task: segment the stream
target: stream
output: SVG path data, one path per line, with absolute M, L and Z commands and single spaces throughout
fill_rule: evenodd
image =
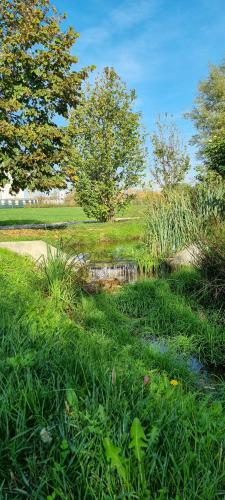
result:
M 137 281 L 140 275 L 140 270 L 139 272 L 138 266 L 135 262 L 124 260 L 125 261 L 115 262 L 111 261 L 109 262 L 91 262 L 88 266 L 89 272 L 89 276 L 91 281 L 98 281 L 117 280 L 119 284 L 129 283 L 133 283 Z
M 95 293 L 101 290 L 105 290 L 109 292 L 114 292 L 121 286 L 125 284 L 133 284 L 142 278 L 164 277 L 168 275 L 168 268 L 162 266 L 161 268 L 153 267 L 145 273 L 139 268 L 138 264 L 135 260 L 135 255 L 132 255 L 132 246 L 129 244 L 124 246 L 99 244 L 98 248 L 90 249 L 90 253 L 86 253 L 80 254 L 87 271 L 87 286 L 86 290 L 90 293 Z M 194 354 L 187 357 L 185 355 L 174 353 L 174 361 L 182 364 L 187 367 L 196 378 L 199 386 L 214 390 L 219 381 L 224 378 L 224 370 L 217 372 L 216 367 L 204 366 Z M 164 339 L 156 339 L 151 336 L 147 336 L 142 340 L 146 343 L 155 351 L 166 355 L 170 348 Z

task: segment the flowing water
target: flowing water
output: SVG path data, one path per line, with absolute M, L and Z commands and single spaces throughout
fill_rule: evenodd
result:
M 90 286 L 88 292 L 95 293 L 102 289 L 112 292 L 119 286 L 128 283 L 134 283 L 145 276 L 150 278 L 157 277 L 165 277 L 168 273 L 168 268 L 161 267 L 153 268 L 144 274 L 139 267 L 137 261 L 123 258 L 123 253 L 129 252 L 124 252 L 124 248 L 109 245 L 109 248 L 105 248 L 102 256 L 104 260 L 98 260 L 101 255 L 101 244 L 97 252 L 82 254 L 82 258 L 83 262 L 86 266 L 87 272 L 87 279 Z M 193 356 L 186 357 L 174 354 L 176 361 L 184 363 L 191 372 L 196 375 L 200 385 L 205 387 L 207 385 L 209 389 L 214 389 L 218 381 L 221 377 L 221 373 L 215 374 L 215 368 L 203 366 L 197 357 Z M 144 342 L 149 344 L 153 350 L 158 351 L 165 355 L 168 351 L 169 347 L 164 339 L 158 340 L 146 335 Z
M 91 281 L 98 281 L 117 280 L 120 284 L 127 283 L 132 283 L 138 280 L 140 273 L 138 267 L 136 263 L 131 261 L 125 261 L 115 262 L 109 261 L 111 262 L 100 262 L 90 263 L 88 267 L 89 271 L 89 276 Z

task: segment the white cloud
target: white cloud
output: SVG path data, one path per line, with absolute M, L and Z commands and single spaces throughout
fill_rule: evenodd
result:
M 88 64 L 93 62 L 97 64 L 97 68 L 100 70 L 105 66 L 114 66 L 117 72 L 125 79 L 134 83 L 138 81 L 142 81 L 144 73 L 148 74 L 149 68 L 146 68 L 145 60 L 149 42 L 149 33 L 150 21 L 153 21 L 154 15 L 160 6 L 161 0 L 141 0 L 138 2 L 125 0 L 119 7 L 109 10 L 107 17 L 97 25 L 95 25 L 81 32 L 81 37 L 79 41 L 79 45 L 80 59 L 86 59 L 89 52 Z M 156 63 L 152 54 L 151 71 Z M 153 39 L 152 46 L 156 45 Z
M 141 0 L 137 3 L 136 1 L 127 1 L 122 3 L 120 7 L 109 10 L 108 15 L 101 24 L 101 22 L 96 26 L 94 26 L 85 30 L 81 33 L 83 46 L 86 46 L 94 42 L 101 43 L 111 39 L 115 35 L 117 34 L 121 36 L 128 30 L 130 30 L 141 23 L 145 21 L 155 12 L 156 4 L 156 0 Z
M 120 28 L 124 30 L 129 29 L 135 26 L 148 18 L 155 12 L 156 6 L 156 0 L 141 0 L 138 2 L 133 2 L 129 1 L 124 3 L 118 8 L 111 11 L 111 20 L 117 30 Z
M 198 80 L 207 73 L 207 62 L 211 59 L 210 52 L 214 55 L 214 46 L 221 39 L 225 37 L 222 28 L 225 15 L 216 16 L 212 27 L 208 20 L 209 12 L 206 17 L 204 9 L 196 9 L 187 3 L 181 8 L 177 2 L 172 3 L 169 9 L 167 0 L 122 0 L 118 7 L 109 7 L 99 19 L 98 23 L 94 22 L 92 26 L 81 31 L 81 36 L 76 48 L 79 52 L 81 64 L 95 64 L 100 72 L 104 66 L 113 66 L 123 80 L 127 81 L 129 86 L 138 88 L 138 94 L 143 91 L 144 98 L 151 110 L 158 109 L 179 109 L 176 103 L 183 100 L 185 106 L 190 106 L 190 101 L 194 96 Z M 211 11 L 211 2 L 207 0 L 199 0 L 200 3 L 208 5 L 208 10 Z M 209 36 L 208 30 L 213 29 L 214 37 Z M 161 90 L 161 97 L 157 91 L 157 84 Z

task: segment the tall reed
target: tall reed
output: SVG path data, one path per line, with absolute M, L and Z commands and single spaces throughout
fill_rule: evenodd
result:
M 169 255 L 196 241 L 202 233 L 204 234 L 213 223 L 223 220 L 225 216 L 225 185 L 220 180 L 212 185 L 205 182 L 189 190 L 172 190 L 165 192 L 163 196 L 149 201 L 146 218 L 145 240 L 149 251 L 152 257 L 164 257 Z
M 210 303 L 218 304 L 223 310 L 225 306 L 225 229 L 224 224 L 221 224 L 216 227 L 213 227 L 210 233 L 205 237 L 200 239 L 198 243 L 199 252 L 198 253 L 198 258 L 195 264 L 200 271 L 203 278 L 202 295 L 204 299 Z
M 72 265 L 68 256 L 59 248 L 52 250 L 52 246 L 47 246 L 47 256 L 43 260 L 43 268 L 44 274 L 50 287 L 55 281 L 62 281 L 69 273 L 72 268 Z
M 199 218 L 193 209 L 190 195 L 186 193 L 172 191 L 165 196 L 155 200 L 149 204 L 147 212 L 145 238 L 150 253 L 153 257 L 166 256 L 173 252 L 178 250 L 195 239 L 199 229 Z

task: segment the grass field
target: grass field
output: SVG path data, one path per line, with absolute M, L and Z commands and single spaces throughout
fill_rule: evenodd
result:
M 33 240 L 43 240 L 55 246 L 62 246 L 65 251 L 74 254 L 85 252 L 91 253 L 93 257 L 99 260 L 103 260 L 117 254 L 121 257 L 128 258 L 132 257 L 133 250 L 141 244 L 144 232 L 144 222 L 140 220 L 136 221 L 132 221 L 98 224 L 81 224 L 77 226 L 63 229 L 45 230 L 46 229 L 4 230 L 0 230 L 0 241 Z
M 34 500 L 106 500 L 112 499 L 169 500 L 219 500 L 225 497 L 224 411 L 225 401 L 224 365 L 225 347 L 224 317 L 220 309 L 202 297 L 201 276 L 195 271 L 185 269 L 164 279 L 141 280 L 134 284 L 121 287 L 113 294 L 101 293 L 89 296 L 82 289 L 82 281 L 75 272 L 52 262 L 39 269 L 28 259 L 0 249 L 0 498 L 20 500 L 25 497 Z M 21 239 L 42 239 L 54 245 L 60 245 L 69 253 L 89 252 L 95 258 L 132 257 L 134 251 L 142 255 L 145 218 L 130 221 L 95 224 L 81 224 L 63 229 L 45 230 L 0 230 L 1 241 Z M 11 210 L 17 222 L 50 222 L 69 217 L 84 218 L 80 208 L 60 208 Z M 203 363 L 208 372 L 204 376 L 190 369 L 189 362 L 192 355 Z M 166 346 L 166 352 L 161 352 L 150 344 L 152 340 Z M 131 206 L 129 216 L 136 216 L 138 208 Z M 10 210 L 5 215 L 10 221 Z M 18 221 L 27 214 L 29 218 Z
M 221 333 L 217 322 L 200 307 L 195 299 L 185 300 L 187 288 L 195 287 L 196 276 L 175 275 L 172 281 L 159 280 L 145 281 L 124 288 L 115 295 L 84 296 L 73 279 L 60 281 L 56 276 L 47 282 L 44 272 L 34 269 L 33 263 L 28 260 L 0 250 L 0 388 L 0 494 L 1 498 L 51 500 L 129 498 L 167 500 L 212 500 L 224 498 L 225 490 L 224 434 L 225 420 L 223 411 L 224 399 L 224 383 L 218 383 L 211 391 L 209 383 L 200 387 L 196 377 L 176 355 L 183 337 L 183 345 L 196 334 L 196 342 L 192 348 L 198 351 L 203 359 L 220 359 L 217 342 Z M 156 352 L 143 342 L 148 334 L 173 340 L 173 346 L 166 356 Z
M 56 207 L 40 208 L 27 207 L 23 208 L 9 208 L 0 210 L 0 224 L 3 225 L 31 224 L 32 223 L 47 223 L 73 221 L 86 220 L 88 218 L 80 207 Z
M 52 207 L 44 208 L 27 207 L 23 208 L 14 208 L 0 209 L 0 225 L 16 225 L 20 224 L 43 223 L 65 222 L 85 220 L 88 220 L 88 218 L 81 207 Z M 123 212 L 118 213 L 118 216 L 130 217 L 135 216 L 139 216 L 143 215 L 144 209 L 143 205 L 131 205 Z
M 142 242 L 144 231 L 144 218 L 139 219 L 123 222 L 116 222 L 88 224 L 82 224 L 61 229 L 19 229 L 7 230 L 1 229 L 0 234 L 0 241 L 31 240 L 43 240 L 50 244 L 57 245 L 63 245 L 64 250 L 72 253 L 89 252 L 93 254 L 97 259 L 101 260 L 115 255 L 132 258 L 133 250 Z M 81 208 L 72 207 L 68 208 L 60 207 L 62 208 L 33 208 L 0 210 L 0 218 L 2 225 L 48 222 L 59 222 L 73 220 L 83 220 L 85 216 Z M 136 216 L 137 212 L 132 205 L 125 215 L 129 216 Z M 139 213 L 143 214 L 143 206 Z

